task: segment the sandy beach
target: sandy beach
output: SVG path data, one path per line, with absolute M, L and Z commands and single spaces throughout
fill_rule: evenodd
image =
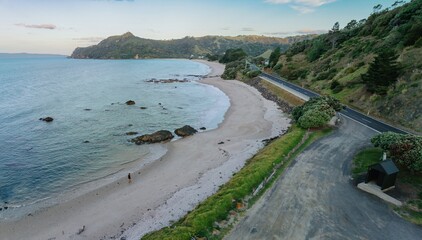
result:
M 236 80 L 226 81 L 217 76 L 224 71 L 224 65 L 212 62 L 199 61 L 209 66 L 212 70 L 208 77 L 200 82 L 219 88 L 228 96 L 231 104 L 223 122 L 216 129 L 198 133 L 193 136 L 163 144 L 160 148 L 167 147 L 167 154 L 143 167 L 132 164 L 123 170 L 133 176 L 130 184 L 125 176 L 95 190 L 33 213 L 17 221 L 9 222 L 0 222 L 0 240 L 33 239 L 119 239 L 123 236 L 127 239 L 137 239 L 146 233 L 164 227 L 177 220 L 213 193 L 243 166 L 245 162 L 263 146 L 262 140 L 276 136 L 287 130 L 290 121 L 278 108 L 276 104 L 263 98 L 257 90 Z

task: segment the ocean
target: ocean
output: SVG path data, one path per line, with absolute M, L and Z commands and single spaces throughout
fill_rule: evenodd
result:
M 207 66 L 194 61 L 178 59 L 156 60 L 85 60 L 69 59 L 64 56 L 19 54 L 0 54 L 0 219 L 11 219 L 35 209 L 43 202 L 54 203 L 53 199 L 67 192 L 75 191 L 86 183 L 105 178 L 113 178 L 124 166 L 140 158 L 146 158 L 157 149 L 147 145 L 138 146 L 128 141 L 135 136 L 127 136 L 126 132 L 136 132 L 140 135 L 157 131 L 162 129 L 172 131 L 185 125 L 190 125 L 197 129 L 204 127 L 208 130 L 216 128 L 222 121 L 229 106 L 229 98 L 217 88 L 197 82 L 201 76 L 206 75 L 210 70 Z M 166 80 L 167 79 L 187 80 L 185 81 L 168 83 L 154 83 L 149 80 Z M 54 121 L 49 123 L 38 120 L 48 116 L 53 117 Z M 124 103 L 131 99 L 137 103 L 130 106 Z

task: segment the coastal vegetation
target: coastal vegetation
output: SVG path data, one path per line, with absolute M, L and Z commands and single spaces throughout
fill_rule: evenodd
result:
M 422 130 L 422 114 L 420 106 L 422 102 L 422 61 L 420 57 L 422 53 L 422 1 L 411 1 L 403 5 L 400 1 L 388 9 L 378 5 L 372 14 L 366 19 L 350 21 L 343 29 L 337 22 L 327 34 L 322 34 L 315 38 L 295 43 L 282 53 L 276 64 L 270 61 L 268 71 L 280 75 L 297 84 L 306 87 L 322 94 L 334 96 L 345 104 L 395 124 L 398 124 L 418 132 Z
M 414 135 L 408 134 L 400 134 L 391 132 L 387 132 L 378 135 L 371 139 L 371 141 L 375 147 L 379 147 L 388 153 L 394 160 L 397 164 L 410 171 L 415 172 L 422 173 L 422 137 Z
M 242 48 L 249 56 L 257 56 L 271 49 L 278 47 L 285 50 L 293 43 L 314 37 L 314 35 L 301 36 L 282 38 L 259 36 L 235 36 L 237 37 L 221 36 L 187 37 L 181 39 L 165 40 L 155 40 L 136 37 L 132 33 L 128 32 L 122 35 L 108 37 L 96 45 L 76 48 L 70 58 L 95 59 L 128 59 L 167 58 L 194 58 L 207 57 L 216 61 L 221 56 L 229 49 Z
M 329 122 L 331 118 L 335 116 L 336 112 L 341 110 L 343 106 L 341 104 L 338 100 L 332 97 L 328 96 L 323 96 L 321 97 L 315 97 L 304 103 L 303 105 L 295 107 L 292 112 L 292 116 L 299 126 L 304 129 L 321 127 L 325 125 Z

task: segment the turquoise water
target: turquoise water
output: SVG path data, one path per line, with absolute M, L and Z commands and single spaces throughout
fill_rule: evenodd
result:
M 51 198 L 81 183 L 100 178 L 108 174 L 112 168 L 134 160 L 146 153 L 146 147 L 134 145 L 128 142 L 131 136 L 125 136 L 125 132 L 134 131 L 144 134 L 164 129 L 172 131 L 177 128 L 187 124 L 196 128 L 205 127 L 209 129 L 215 128 L 222 121 L 229 104 L 228 98 L 219 90 L 213 87 L 196 82 L 198 75 L 206 75 L 210 69 L 202 64 L 187 60 L 78 60 L 57 56 L 31 55 L 8 55 L 0 54 L 0 207 L 9 206 L 8 210 L 0 211 L 0 217 L 13 207 L 28 206 L 42 199 Z M 152 79 L 190 79 L 188 83 L 149 83 L 145 81 Z M 37 119 L 47 116 L 52 116 L 55 120 L 49 124 Z M 137 105 L 131 106 L 123 104 L 128 100 L 134 100 Z M 139 107 L 148 107 L 144 111 Z

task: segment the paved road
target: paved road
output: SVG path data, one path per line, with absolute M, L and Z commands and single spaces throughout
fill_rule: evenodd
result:
M 357 149 L 370 145 L 370 138 L 376 133 L 356 122 L 346 118 L 342 117 L 341 127 L 332 134 L 312 144 L 302 153 L 297 157 L 289 168 L 251 209 L 247 211 L 246 215 L 225 239 L 229 240 L 264 239 L 369 239 L 393 240 L 422 239 L 422 228 L 405 221 L 393 213 L 386 203 L 376 197 L 358 190 L 349 180 L 351 161 Z
M 406 134 L 407 132 L 379 121 L 359 112 L 348 107 L 344 108 L 340 113 L 361 123 L 379 132 L 385 132 L 390 131 L 399 133 Z M 269 80 L 283 85 L 309 97 L 314 97 L 319 96 L 319 94 L 291 83 L 283 79 L 266 73 L 262 73 L 261 75 Z

